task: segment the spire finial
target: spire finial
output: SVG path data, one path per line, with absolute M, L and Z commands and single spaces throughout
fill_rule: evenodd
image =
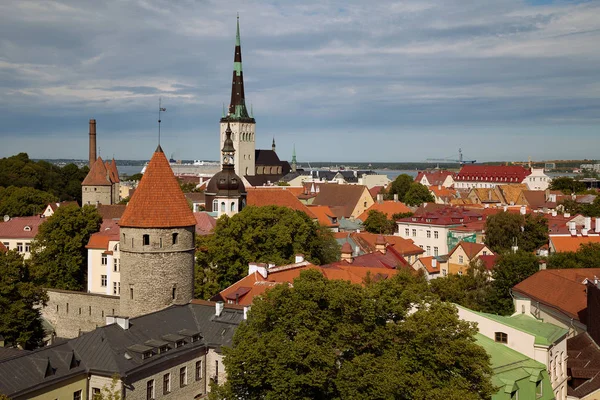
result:
M 240 46 L 240 36 L 239 19 L 239 11 L 237 14 L 237 22 L 236 39 L 236 46 Z
M 253 103 L 251 103 L 250 117 L 253 118 Z

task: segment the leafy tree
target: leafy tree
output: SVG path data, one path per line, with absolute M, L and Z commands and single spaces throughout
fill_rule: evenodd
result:
M 567 252 L 553 253 L 548 257 L 547 266 L 548 269 L 584 268 L 600 268 L 600 243 L 586 243 L 581 245 L 579 249 L 575 252 Z
M 57 198 L 53 195 L 47 192 L 28 187 L 19 187 L 11 186 L 7 188 L 0 188 L 0 215 L 8 215 L 12 217 L 23 216 L 28 216 L 40 214 L 49 203 L 56 202 Z
M 539 263 L 538 259 L 534 254 L 523 251 L 518 251 L 514 253 L 507 252 L 501 255 L 498 259 L 492 274 L 493 279 L 492 290 L 490 294 L 488 311 L 494 313 L 505 315 L 511 315 L 514 311 L 514 307 L 510 290 L 517 284 L 535 273 L 539 270 Z
M 428 202 L 434 202 L 435 200 L 433 196 L 429 191 L 427 187 L 417 182 L 413 182 L 410 187 L 408 191 L 405 195 L 403 201 L 407 204 L 411 206 L 419 206 L 423 203 Z
M 575 200 L 569 198 L 563 200 L 559 202 L 557 206 L 561 206 L 563 211 L 569 213 L 574 214 L 572 215 L 577 214 L 581 212 L 581 204 L 576 202 Z
M 140 181 L 143 175 L 142 173 L 137 173 L 128 177 L 126 180 L 135 181 Z
M 14 250 L 7 252 L 0 252 L 0 333 L 9 344 L 17 344 L 28 349 L 32 349 L 41 345 L 44 335 L 40 314 L 40 306 L 45 305 L 47 298 L 45 291 L 32 283 L 28 268 L 21 255 Z
M 224 362 L 229 378 L 223 386 L 212 388 L 210 399 L 363 399 L 468 399 L 487 399 L 495 392 L 490 380 L 492 372 L 486 352 L 473 341 L 477 330 L 472 323 L 459 320 L 456 309 L 452 305 L 435 300 L 426 293 L 426 282 L 404 274 L 365 287 L 338 280 L 328 280 L 316 271 L 304 271 L 292 286 L 278 285 L 266 292 L 262 298 L 255 300 L 247 321 L 236 329 L 232 348 L 224 348 Z
M 578 192 L 585 191 L 586 187 L 584 183 L 580 181 L 575 180 L 570 177 L 558 177 L 553 179 L 550 185 L 550 190 L 558 190 L 566 194 L 576 193 Z
M 582 204 L 580 207 L 580 212 L 584 215 L 590 217 L 600 217 L 600 196 L 597 196 L 591 204 Z
M 535 214 L 529 214 L 525 216 L 507 212 L 506 211 L 487 217 L 485 231 L 486 232 L 485 243 L 495 252 L 501 252 L 510 250 L 515 243 L 521 249 L 527 251 L 533 251 L 540 247 L 548 242 L 548 228 L 547 221 L 543 215 Z
M 85 285 L 85 274 L 87 270 L 87 251 L 85 247 L 91 235 L 99 230 L 102 219 L 95 207 L 86 205 L 81 208 L 74 205 L 66 205 L 58 208 L 53 215 L 40 225 L 38 234 L 32 244 L 32 273 L 37 283 L 46 287 L 70 290 L 82 290 Z
M 443 279 L 435 279 L 430 281 L 430 288 L 433 294 L 437 295 L 443 301 L 455 303 L 473 310 L 486 312 L 490 311 L 489 297 L 492 290 L 492 283 L 486 270 L 482 263 L 478 260 L 473 260 L 470 264 L 465 275 L 452 274 Z
M 405 195 L 409 190 L 414 182 L 414 179 L 410 175 L 406 174 L 402 174 L 397 176 L 395 180 L 390 184 L 389 191 L 387 194 L 387 199 L 392 199 L 395 193 L 398 195 L 398 200 L 405 203 L 404 199 Z
M 331 231 L 314 223 L 305 213 L 284 207 L 269 206 L 265 207 L 255 207 L 249 206 L 231 218 L 224 216 L 219 219 L 212 235 L 198 237 L 198 250 L 196 254 L 198 278 L 196 282 L 196 294 L 206 298 L 214 294 L 245 276 L 249 262 L 273 263 L 279 265 L 293 262 L 295 255 L 299 253 L 304 254 L 306 259 L 316 264 L 325 264 L 338 260 L 340 247 L 335 240 Z M 213 269 L 214 273 L 198 271 L 201 269 Z M 213 288 L 219 288 L 213 292 Z
M 395 222 L 387 219 L 387 215 L 385 213 L 375 210 L 370 210 L 366 219 L 363 225 L 366 231 L 373 233 L 390 234 L 394 233 Z
M 121 393 L 119 389 L 116 388 L 118 384 L 121 379 L 118 374 L 113 374 L 110 386 L 105 385 L 102 389 L 100 394 L 94 394 L 91 400 L 121 400 Z

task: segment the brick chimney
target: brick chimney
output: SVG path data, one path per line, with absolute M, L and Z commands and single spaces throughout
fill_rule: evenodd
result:
M 91 169 L 97 158 L 96 151 L 96 120 L 94 119 L 90 119 L 89 122 L 89 168 Z
M 375 250 L 380 252 L 384 254 L 386 253 L 386 242 L 384 237 L 381 234 L 377 236 L 375 243 Z
M 350 263 L 352 263 L 353 259 L 353 254 L 352 248 L 348 241 L 347 241 L 342 245 L 341 250 L 341 259 L 342 261 L 346 261 Z

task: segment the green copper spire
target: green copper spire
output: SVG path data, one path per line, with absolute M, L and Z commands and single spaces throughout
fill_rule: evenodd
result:
M 296 164 L 297 163 L 296 158 L 295 144 L 294 143 L 293 147 L 292 162 L 291 160 L 292 164 Z
M 232 81 L 231 100 L 229 104 L 228 111 L 224 118 L 231 120 L 252 120 L 253 118 L 248 115 L 248 111 L 246 107 L 245 100 L 242 65 L 242 60 L 240 40 L 240 33 L 239 16 L 238 14 L 236 26 L 236 42 L 234 54 L 234 61 Z

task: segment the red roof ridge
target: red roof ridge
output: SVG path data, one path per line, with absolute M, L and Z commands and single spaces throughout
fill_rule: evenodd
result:
M 92 166 L 89 172 L 86 176 L 81 185 L 84 186 L 108 186 L 112 185 L 110 173 L 101 157 L 98 157 Z

